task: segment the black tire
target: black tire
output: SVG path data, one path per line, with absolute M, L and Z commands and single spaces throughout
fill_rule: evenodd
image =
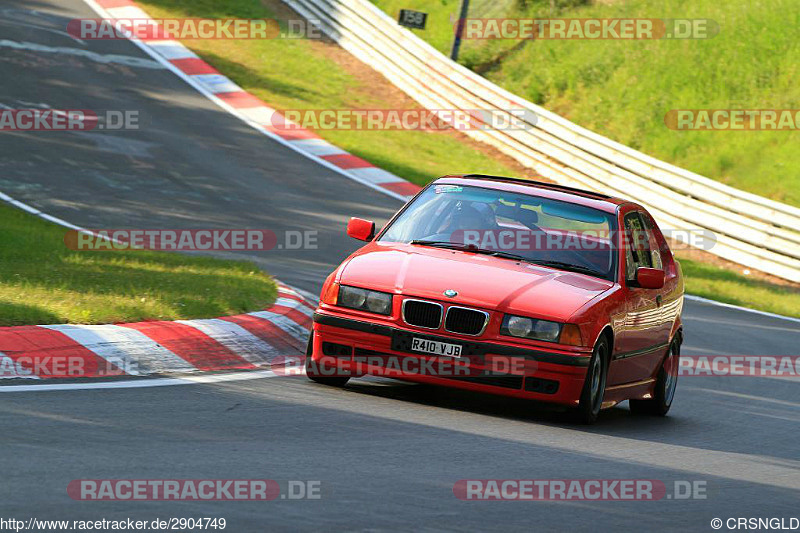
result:
M 629 400 L 630 411 L 634 414 L 639 415 L 666 416 L 670 409 L 674 398 L 675 390 L 677 385 L 680 351 L 680 342 L 676 339 L 672 343 L 661 364 L 655 386 L 653 398 L 644 400 L 640 399 L 637 400 L 633 399 Z
M 318 374 L 316 366 L 312 364 L 313 343 L 314 333 L 312 330 L 307 344 L 305 366 L 306 374 L 309 379 L 320 384 L 335 387 L 344 387 L 351 377 L 348 376 L 323 376 Z
M 610 355 L 608 341 L 605 336 L 601 336 L 594 348 L 590 361 L 577 412 L 578 418 L 581 423 L 589 425 L 595 423 L 599 415 L 601 408 L 606 385 Z

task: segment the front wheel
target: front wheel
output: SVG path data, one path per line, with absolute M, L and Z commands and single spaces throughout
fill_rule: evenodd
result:
M 637 414 L 661 416 L 665 416 L 670 409 L 674 396 L 677 384 L 679 364 L 680 349 L 680 345 L 677 339 L 672 343 L 668 352 L 659 371 L 657 380 L 655 386 L 653 397 L 646 400 L 637 400 L 633 399 L 629 400 L 630 409 L 632 413 Z
M 579 406 L 577 410 L 580 421 L 585 424 L 593 424 L 598 418 L 602 405 L 606 384 L 609 360 L 609 347 L 607 339 L 604 335 L 598 341 L 593 351 L 581 396 Z
M 312 331 L 309 337 L 306 352 L 305 369 L 307 377 L 311 380 L 317 383 L 329 386 L 338 387 L 342 387 L 350 380 L 349 376 L 328 376 L 319 374 L 317 365 L 314 364 L 312 359 L 313 349 L 314 332 Z

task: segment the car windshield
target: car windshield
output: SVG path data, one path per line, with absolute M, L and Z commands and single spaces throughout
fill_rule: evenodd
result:
M 380 236 L 379 241 L 408 243 L 416 245 L 458 249 L 547 266 L 613 280 L 616 263 L 611 238 L 616 228 L 616 219 L 612 214 L 567 202 L 528 195 L 471 186 L 437 184 L 429 187 L 414 200 Z

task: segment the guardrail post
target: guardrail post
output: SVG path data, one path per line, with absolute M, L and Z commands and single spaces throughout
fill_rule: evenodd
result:
M 464 28 L 468 14 L 469 6 L 469 0 L 461 0 L 460 11 L 459 17 L 456 24 L 455 34 L 451 50 L 450 56 L 453 61 L 457 61 L 461 43 Z

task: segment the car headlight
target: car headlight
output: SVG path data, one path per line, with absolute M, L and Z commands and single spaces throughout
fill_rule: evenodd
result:
M 561 332 L 562 324 L 555 322 L 512 315 L 505 315 L 501 328 L 501 334 L 524 338 L 554 342 L 558 341 Z
M 377 314 L 390 315 L 392 310 L 392 294 L 343 285 L 339 287 L 338 304 L 344 307 L 371 312 Z

